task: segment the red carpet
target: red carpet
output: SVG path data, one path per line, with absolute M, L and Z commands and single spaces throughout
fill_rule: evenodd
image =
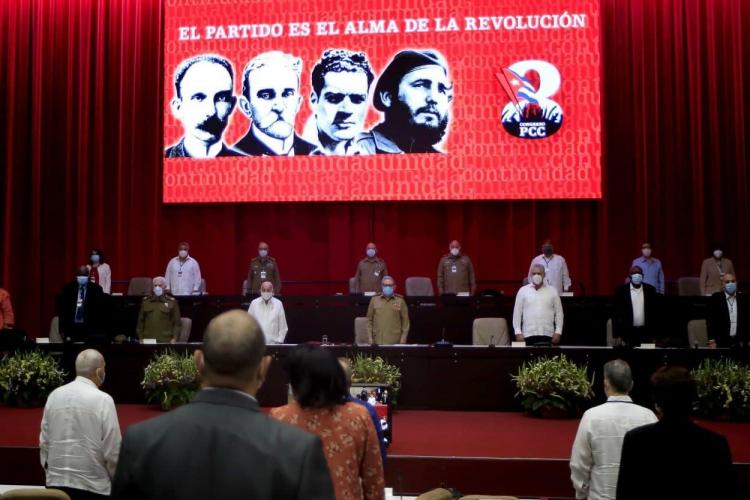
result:
M 517 413 L 417 411 L 396 411 L 393 417 L 394 435 L 393 444 L 389 449 L 390 456 L 480 457 L 507 458 L 544 458 L 563 459 L 568 458 L 578 424 L 578 420 L 540 420 Z M 42 408 L 25 409 L 0 407 L 0 447 L 20 446 L 25 447 L 37 447 Z M 729 441 L 735 462 L 750 462 L 750 423 L 715 422 L 701 421 L 703 425 L 726 436 Z M 163 414 L 157 407 L 137 405 L 117 405 L 122 432 L 130 425 Z

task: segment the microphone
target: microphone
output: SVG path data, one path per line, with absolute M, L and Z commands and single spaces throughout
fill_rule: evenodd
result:
M 433 347 L 439 347 L 443 348 L 448 347 L 453 347 L 453 344 L 445 339 L 445 329 L 443 326 L 442 333 L 442 339 L 432 344 Z

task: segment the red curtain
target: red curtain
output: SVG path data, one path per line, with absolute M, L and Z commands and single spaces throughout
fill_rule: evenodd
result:
M 480 279 L 520 280 L 543 238 L 552 237 L 558 252 L 567 257 L 573 278 L 582 282 L 589 293 L 608 294 L 622 278 L 644 239 L 651 240 L 669 278 L 697 274 L 709 240 L 722 239 L 742 278 L 746 277 L 750 225 L 748 209 L 748 117 L 750 113 L 750 29 L 750 3 L 744 0 L 601 0 L 604 199 L 595 201 L 184 205 L 169 206 L 161 204 L 162 70 L 161 53 L 163 0 L 5 0 L 0 3 L 0 49 L 4 74 L 0 80 L 1 148 L 4 169 L 0 178 L 3 200 L 0 284 L 13 294 L 18 321 L 33 334 L 44 332 L 52 315 L 54 295 L 95 245 L 104 248 L 115 279 L 161 274 L 181 239 L 191 242 L 191 252 L 200 262 L 211 294 L 237 293 L 258 240 L 268 241 L 285 280 L 345 280 L 351 275 L 367 241 L 375 239 L 401 285 L 407 275 L 434 276 L 438 259 L 452 238 L 458 238 L 475 263 Z M 288 286 L 287 293 L 317 293 L 331 288 Z

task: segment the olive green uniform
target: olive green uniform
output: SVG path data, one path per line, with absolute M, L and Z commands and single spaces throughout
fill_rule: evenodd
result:
M 374 292 L 378 293 L 382 291 L 382 287 L 381 283 L 384 276 L 388 274 L 385 261 L 377 257 L 370 258 L 366 257 L 359 262 L 356 273 L 356 293 Z
M 144 298 L 141 305 L 136 330 L 138 337 L 142 339 L 146 338 L 155 339 L 159 342 L 168 342 L 179 337 L 181 327 L 180 312 L 178 303 L 176 299 L 169 295 L 163 295 L 159 297 L 152 295 Z
M 249 294 L 259 294 L 262 283 L 268 281 L 272 283 L 275 295 L 280 295 L 281 289 L 281 284 L 279 270 L 276 261 L 273 257 L 268 256 L 264 258 L 257 256 L 251 260 L 247 278 Z
M 437 271 L 438 275 L 437 280 L 439 294 L 454 294 L 463 292 L 467 292 L 473 294 L 476 288 L 475 275 L 473 265 L 468 256 L 461 254 L 454 256 L 450 254 L 446 254 L 440 260 Z
M 406 343 L 410 325 L 407 304 L 401 295 L 395 294 L 390 297 L 385 297 L 381 293 L 371 298 L 369 305 L 367 314 L 368 322 L 368 335 L 373 342 L 379 345 L 383 345 L 401 343 Z

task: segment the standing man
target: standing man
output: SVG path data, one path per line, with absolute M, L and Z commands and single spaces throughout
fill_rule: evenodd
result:
M 198 500 L 250 498 L 256 500 L 293 499 L 304 500 L 328 500 L 334 498 L 333 487 L 320 440 L 316 436 L 273 420 L 260 411 L 256 396 L 270 366 L 271 358 L 265 355 L 264 337 L 258 322 L 242 310 L 232 310 L 215 317 L 207 326 L 202 348 L 195 351 L 195 362 L 202 388 L 191 402 L 166 414 L 129 427 L 123 440 L 121 454 L 112 489 L 112 499 L 117 500 Z
M 545 269 L 542 265 L 534 264 L 531 269 L 531 279 L 529 284 L 521 287 L 516 294 L 513 317 L 513 324 L 516 341 L 525 341 L 527 345 L 544 344 L 551 342 L 556 345 L 560 343 L 563 326 L 563 311 L 561 301 L 556 290 L 545 282 Z
M 381 280 L 382 292 L 371 299 L 368 308 L 367 316 L 368 322 L 368 335 L 370 344 L 384 345 L 400 343 L 406 344 L 410 326 L 407 304 L 401 295 L 395 293 L 395 282 L 392 277 L 386 276 Z
M 356 293 L 361 293 L 368 294 L 381 292 L 381 280 L 388 274 L 386 262 L 377 256 L 377 248 L 374 242 L 368 242 L 366 249 L 366 257 L 359 261 L 355 276 L 356 280 Z
M 612 320 L 613 332 L 613 337 L 618 345 L 637 346 L 645 342 L 651 342 L 659 335 L 660 329 L 659 313 L 660 305 L 660 299 L 654 287 L 645 283 L 642 269 L 638 265 L 630 268 L 630 282 L 617 287 L 613 299 L 613 316 Z
M 461 248 L 460 244 L 457 240 L 453 240 L 449 245 L 449 253 L 442 256 L 439 262 L 437 272 L 437 282 L 439 294 L 452 294 L 467 293 L 474 296 L 476 290 L 476 283 L 473 265 L 469 257 L 461 253 Z
M 166 282 L 165 278 L 159 276 L 152 279 L 153 286 L 151 294 L 143 298 L 139 313 L 136 330 L 137 337 L 141 339 L 147 338 L 155 339 L 159 342 L 168 342 L 173 343 L 177 342 L 181 329 L 181 322 L 179 304 L 175 298 L 165 293 Z
M 280 275 L 278 265 L 275 259 L 269 255 L 269 247 L 267 243 L 261 241 L 258 246 L 258 256 L 253 258 L 249 266 L 247 279 L 249 292 L 254 293 L 261 288 L 262 283 L 266 281 L 271 282 L 276 293 L 280 294 L 281 284 Z
M 316 147 L 312 155 L 357 155 L 363 153 L 353 140 L 362 132 L 368 107 L 369 88 L 375 76 L 364 52 L 353 52 L 343 49 L 327 49 L 313 69 L 311 77 L 313 90 L 310 99 L 313 112 L 311 119 L 314 123 L 315 129 L 311 137 L 306 136 Z
M 451 103 L 453 99 L 453 84 L 448 75 L 448 66 L 442 55 L 434 50 L 410 50 L 399 51 L 382 72 L 375 87 L 373 101 L 374 107 L 384 113 L 384 120 L 367 133 L 361 135 L 357 140 L 357 146 L 369 154 L 434 153 L 443 153 L 437 146 L 445 137 L 450 119 Z
M 746 322 L 747 308 L 745 297 L 737 292 L 737 284 L 735 274 L 725 273 L 723 277 L 723 290 L 715 293 L 710 298 L 707 318 L 708 336 L 708 344 L 710 348 L 723 347 L 738 347 L 747 342 L 750 336 Z
M 665 282 L 662 264 L 660 260 L 652 256 L 652 245 L 648 242 L 642 243 L 642 256 L 634 259 L 631 266 L 637 266 L 641 268 L 643 273 L 643 282 L 654 287 L 657 293 L 665 295 Z
M 225 156 L 241 156 L 241 154 L 222 143 L 222 136 L 229 122 L 229 118 L 236 103 L 236 98 L 233 94 L 233 69 L 231 63 L 221 56 L 210 54 L 203 54 L 185 60 L 177 67 L 174 76 L 175 95 L 170 102 L 172 114 L 183 124 L 184 135 L 177 143 L 167 148 L 164 156 L 168 158 L 209 158 Z
M 299 88 L 302 65 L 301 59 L 279 51 L 271 51 L 260 54 L 247 64 L 243 72 L 243 88 L 239 103 L 241 111 L 253 121 L 246 135 L 233 147 L 242 153 L 254 156 L 288 156 L 309 155 L 315 147 L 295 134 L 295 118 L 300 108 L 301 100 Z
M 46 473 L 46 486 L 63 490 L 73 500 L 91 500 L 110 498 L 111 480 L 114 475 L 120 450 L 121 436 L 117 414 L 112 397 L 98 389 L 105 380 L 105 360 L 97 350 L 87 349 L 78 354 L 75 363 L 76 377 L 74 381 L 56 389 L 49 395 L 44 409 L 39 440 L 41 464 Z
M 104 303 L 104 294 L 102 288 L 89 280 L 89 273 L 86 266 L 79 266 L 75 280 L 66 284 L 61 291 L 57 298 L 56 311 L 58 318 L 60 335 L 67 342 L 82 342 L 94 340 L 103 340 L 102 324 Z
M 541 265 L 545 271 L 545 284 L 554 287 L 558 294 L 569 291 L 571 283 L 567 265 L 565 258 L 554 253 L 554 247 L 549 239 L 542 244 L 542 253 L 531 260 L 528 277 L 530 281 L 532 277 L 532 269 L 534 265 Z
M 169 261 L 165 272 L 167 291 L 176 296 L 185 295 L 197 295 L 201 293 L 201 274 L 200 267 L 197 260 L 193 259 L 189 254 L 189 244 L 186 242 L 181 242 L 178 246 L 178 255 Z
M 656 415 L 647 408 L 634 404 L 629 394 L 633 386 L 633 379 L 630 367 L 625 361 L 618 359 L 605 363 L 604 368 L 604 392 L 608 399 L 605 403 L 587 410 L 581 419 L 573 446 L 570 461 L 571 479 L 576 492 L 576 499 L 615 499 L 622 443 L 625 433 L 631 429 L 658 421 Z
M 4 289 L 0 287 L 0 329 L 6 329 L 13 328 L 15 323 L 14 312 L 12 307 L 10 294 Z
M 260 288 L 260 296 L 252 301 L 247 312 L 257 320 L 261 328 L 265 338 L 266 344 L 283 344 L 288 330 L 283 303 L 273 296 L 273 284 L 269 281 L 264 281 Z
M 724 257 L 723 250 L 723 245 L 720 243 L 715 243 L 711 246 L 712 250 L 712 256 L 703 261 L 700 274 L 700 293 L 703 295 L 711 295 L 722 290 L 723 286 L 722 278 L 726 273 L 736 275 L 732 261 Z

